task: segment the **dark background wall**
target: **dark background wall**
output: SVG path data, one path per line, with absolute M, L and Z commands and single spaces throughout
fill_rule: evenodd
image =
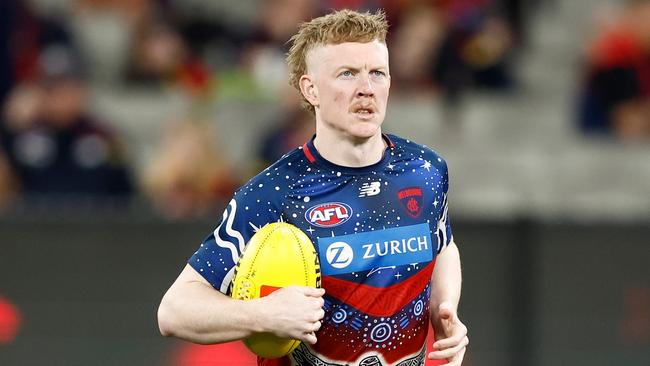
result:
M 465 365 L 650 365 L 650 227 L 642 225 L 591 224 L 587 225 L 520 221 L 516 222 L 455 222 L 455 237 L 461 248 L 464 268 L 464 289 L 460 314 L 470 328 L 472 342 Z M 23 320 L 18 336 L 12 343 L 0 345 L 0 365 L 166 365 L 177 342 L 159 336 L 155 316 L 159 300 L 212 224 L 208 222 L 171 223 L 152 219 L 114 218 L 110 220 L 84 219 L 52 221 L 6 220 L 0 224 L 0 294 L 11 300 L 20 310 Z

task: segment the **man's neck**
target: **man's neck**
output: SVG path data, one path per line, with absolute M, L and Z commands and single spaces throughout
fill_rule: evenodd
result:
M 379 129 L 377 134 L 371 137 L 364 139 L 359 139 L 347 138 L 331 131 L 318 131 L 314 143 L 315 148 L 323 158 L 334 164 L 347 167 L 363 167 L 373 165 L 381 160 L 386 147 L 386 144 Z

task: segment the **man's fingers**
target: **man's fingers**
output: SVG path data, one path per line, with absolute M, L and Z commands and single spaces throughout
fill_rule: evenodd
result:
M 451 348 L 450 348 L 443 350 L 434 351 L 429 354 L 429 359 L 439 360 L 450 359 L 458 353 L 464 346 L 462 346 L 458 345 L 458 346 Z
M 319 288 L 304 286 L 299 286 L 298 289 L 306 295 L 308 296 L 315 297 L 321 297 L 325 294 L 325 290 L 323 288 Z
M 463 337 L 459 343 L 452 347 L 444 349 L 438 349 L 428 354 L 428 359 L 436 359 L 438 360 L 447 359 L 453 360 L 458 355 L 462 352 L 464 355 L 464 350 L 469 342 L 468 337 Z
M 315 333 L 311 332 L 309 333 L 304 333 L 303 336 L 298 340 L 300 340 L 309 344 L 314 344 L 318 341 L 317 340 Z
M 305 319 L 306 321 L 314 323 L 313 322 L 321 321 L 324 317 L 324 311 L 322 308 L 317 310 Z
M 324 317 L 325 313 L 323 309 L 321 307 L 317 313 L 317 320 L 322 320 Z
M 314 333 L 318 331 L 322 326 L 322 322 L 318 320 L 317 321 L 305 323 L 303 328 L 303 332 L 306 333 Z
M 458 354 L 454 356 L 450 359 L 448 364 L 445 365 L 449 366 L 461 366 L 466 350 L 466 348 L 463 348 Z
M 467 338 L 467 328 L 464 326 L 462 326 L 460 331 L 450 337 L 438 340 L 433 344 L 433 348 L 440 350 L 446 349 L 454 346 L 460 343 L 464 339 L 462 338 Z
M 316 321 L 314 324 L 313 328 L 313 332 L 317 332 L 321 327 L 322 326 L 322 322 L 320 321 Z

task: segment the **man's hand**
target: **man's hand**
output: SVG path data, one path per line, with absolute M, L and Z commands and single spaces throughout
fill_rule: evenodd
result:
M 315 332 L 319 330 L 321 326 L 321 321 L 324 316 L 324 301 L 322 297 L 325 293 L 324 289 L 309 287 L 290 286 L 276 291 L 264 298 L 260 305 L 264 306 L 262 313 L 265 319 L 260 319 L 260 324 L 265 324 L 265 330 L 274 334 L 279 337 L 301 340 L 310 344 L 315 344 L 317 340 Z
M 428 359 L 432 359 L 441 360 L 446 359 L 449 363 L 446 365 L 461 366 L 469 340 L 467 336 L 467 328 L 459 319 L 455 310 L 447 303 L 442 303 L 438 308 L 437 314 L 432 312 L 431 322 L 435 332 L 436 341 L 433 345 L 434 351 L 428 354 Z

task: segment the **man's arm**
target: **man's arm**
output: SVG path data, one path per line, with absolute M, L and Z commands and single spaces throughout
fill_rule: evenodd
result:
M 436 257 L 436 263 L 432 274 L 431 287 L 430 312 L 431 322 L 435 332 L 436 341 L 433 345 L 434 351 L 429 354 L 428 359 L 447 359 L 450 365 L 461 365 L 469 341 L 467 337 L 467 327 L 458 319 L 457 310 L 460 298 L 462 279 L 459 250 L 453 241 Z
M 459 250 L 453 239 L 446 248 L 441 251 L 436 258 L 436 263 L 433 271 L 431 283 L 432 287 L 431 302 L 431 311 L 434 312 L 443 303 L 448 303 L 455 312 L 460 301 L 462 277 Z
M 317 341 L 314 332 L 320 328 L 320 321 L 324 316 L 322 296 L 325 290 L 308 287 L 293 286 L 281 289 L 263 298 L 245 301 L 233 299 L 216 290 L 199 274 L 191 266 L 187 265 L 164 296 L 158 310 L 158 321 L 161 334 L 165 336 L 173 336 L 197 343 L 206 344 L 220 343 L 242 339 L 259 332 L 270 332 L 280 337 L 297 339 L 313 344 Z

